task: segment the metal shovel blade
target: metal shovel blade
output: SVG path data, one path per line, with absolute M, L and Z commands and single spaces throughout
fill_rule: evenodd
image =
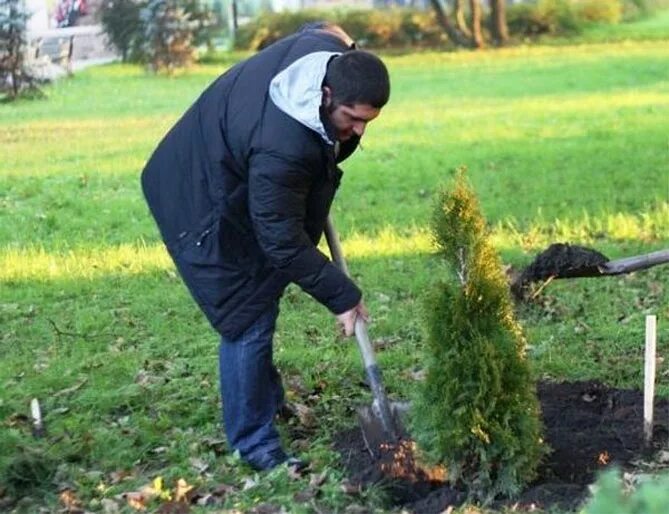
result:
M 374 400 L 371 407 L 363 408 L 358 411 L 360 424 L 365 444 L 368 450 L 373 456 L 377 455 L 382 444 L 387 443 L 394 444 L 398 443 L 404 432 L 400 418 L 398 405 L 389 401 L 384 388 L 380 369 L 377 364 L 374 350 L 369 338 L 366 322 L 362 317 L 358 317 L 355 322 L 355 334 L 369 384 Z M 325 235 L 334 261 L 346 275 L 350 276 L 338 236 L 331 219 L 328 217 L 325 228 Z
M 377 457 L 382 449 L 388 445 L 396 444 L 399 440 L 407 437 L 402 418 L 406 417 L 409 407 L 409 402 L 388 402 L 388 409 L 392 426 L 390 432 L 386 424 L 387 418 L 382 415 L 377 401 L 375 400 L 371 406 L 365 406 L 357 408 L 358 420 L 365 445 L 372 457 Z

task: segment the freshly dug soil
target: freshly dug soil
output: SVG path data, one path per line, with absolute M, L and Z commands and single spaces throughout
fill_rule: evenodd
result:
M 607 257 L 595 250 L 585 247 L 559 243 L 551 245 L 536 257 L 532 263 L 524 270 L 522 276 L 524 281 L 544 280 L 552 276 L 562 278 L 588 276 L 597 271 L 597 266 L 609 261 Z
M 546 441 L 552 451 L 539 470 L 539 476 L 520 496 L 507 504 L 517 506 L 518 510 L 531 510 L 533 505 L 545 509 L 556 507 L 575 510 L 588 494 L 588 485 L 594 481 L 597 472 L 614 464 L 625 467 L 645 455 L 643 444 L 643 395 L 641 391 L 613 389 L 596 382 L 553 383 L 545 382 L 538 385 L 538 395 L 541 403 Z M 388 456 L 372 458 L 363 443 L 360 430 L 356 428 L 340 434 L 335 443 L 351 482 L 363 486 L 379 483 L 386 487 L 392 506 L 418 514 L 440 513 L 449 507 L 463 503 L 465 496 L 462 491 L 441 482 L 435 482 L 420 473 L 412 479 L 396 478 L 389 473 Z M 659 447 L 667 442 L 667 421 L 669 417 L 669 401 L 657 400 L 655 410 L 654 446 Z
M 532 262 L 518 274 L 511 284 L 511 290 L 517 298 L 523 298 L 531 282 L 542 281 L 552 278 L 570 278 L 600 276 L 598 266 L 609 261 L 606 256 L 595 250 L 582 246 L 559 243 L 555 243 L 536 256 Z

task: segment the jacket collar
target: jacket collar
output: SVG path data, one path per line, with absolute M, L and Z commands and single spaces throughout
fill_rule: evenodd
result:
M 327 144 L 334 145 L 336 140 L 334 130 L 325 111 L 322 106 L 322 85 L 330 58 L 341 54 L 337 52 L 318 51 L 308 54 L 298 59 L 274 77 L 270 83 L 269 90 L 270 98 L 279 109 L 303 125 L 318 133 Z

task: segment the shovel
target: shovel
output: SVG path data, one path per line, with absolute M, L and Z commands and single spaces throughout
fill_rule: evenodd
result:
M 585 267 L 581 272 L 580 276 L 584 276 L 617 275 L 624 274 L 635 271 L 646 269 L 650 267 L 669 262 L 669 249 L 665 249 L 659 251 L 611 261 L 608 261 L 592 267 Z
M 557 243 L 551 245 L 544 251 L 540 253 L 530 265 L 526 267 L 518 277 L 512 281 L 511 287 L 516 295 L 522 297 L 526 285 L 533 281 L 544 280 L 544 284 L 539 291 L 553 279 L 611 276 L 629 273 L 662 264 L 669 263 L 669 248 L 646 254 L 615 260 L 610 260 L 605 256 L 597 251 L 590 248 L 574 245 Z
M 380 369 L 377 364 L 373 348 L 369 339 L 366 321 L 358 316 L 355 323 L 355 333 L 369 383 L 374 398 L 371 406 L 358 408 L 358 418 L 366 447 L 373 457 L 377 456 L 383 444 L 396 444 L 405 434 L 399 417 L 408 409 L 408 403 L 389 402 L 384 388 Z M 336 231 L 330 217 L 327 218 L 325 229 L 326 238 L 333 260 L 346 275 L 350 276 Z

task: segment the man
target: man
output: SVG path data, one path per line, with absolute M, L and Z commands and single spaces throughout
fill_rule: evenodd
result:
M 307 27 L 267 48 L 221 75 L 198 99 L 163 139 L 142 172 L 143 191 L 169 252 L 196 302 L 222 337 L 219 356 L 224 425 L 229 445 L 257 470 L 270 469 L 282 463 L 302 465 L 283 451 L 273 419 L 283 403 L 283 388 L 272 358 L 272 343 L 280 295 L 292 281 L 333 312 L 346 335 L 353 335 L 356 316 L 367 316 L 361 293 L 355 284 L 316 248 L 342 174 L 337 165 L 355 150 L 368 122 L 376 118 L 389 97 L 389 81 L 386 68 L 376 56 L 357 50 L 340 28 L 322 24 Z

